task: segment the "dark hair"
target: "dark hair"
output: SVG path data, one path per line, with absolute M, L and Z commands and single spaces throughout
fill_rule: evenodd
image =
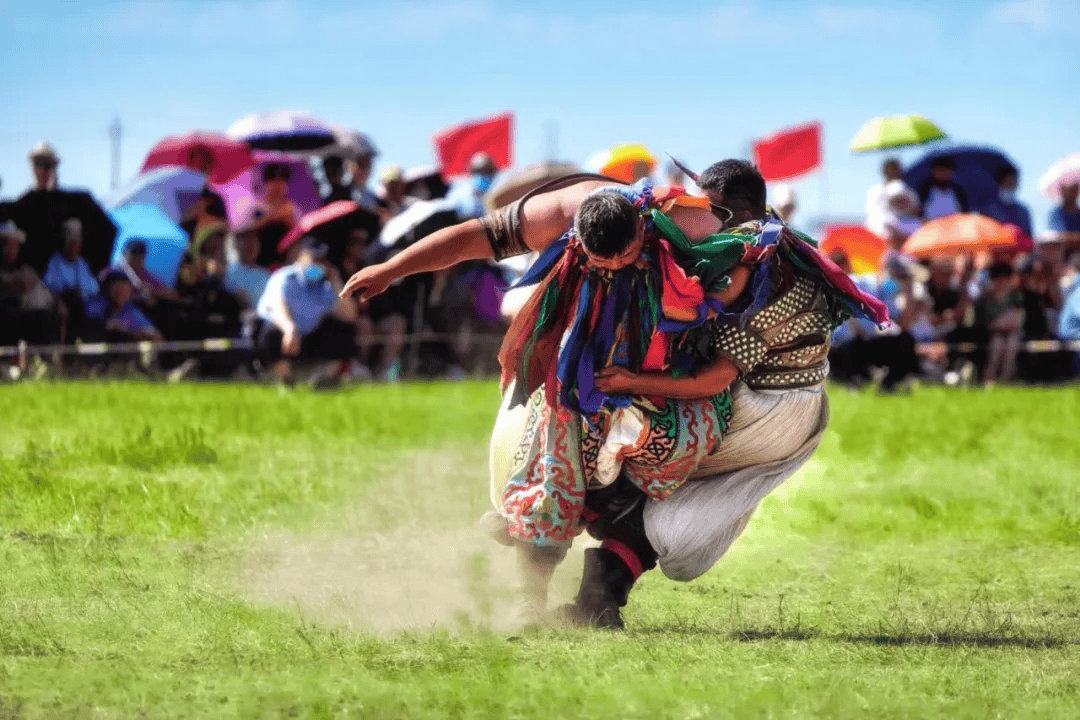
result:
M 945 156 L 934 158 L 931 164 L 931 168 L 943 168 L 954 169 L 954 163 L 951 157 Z
M 989 279 L 997 279 L 1012 276 L 1014 272 L 1011 264 L 1007 262 L 996 262 L 989 267 L 988 272 Z
M 270 163 L 263 167 L 262 177 L 264 182 L 279 179 L 288 181 L 291 177 L 291 171 L 287 165 L 279 163 Z
M 615 192 L 598 192 L 587 197 L 581 204 L 575 217 L 574 229 L 584 248 L 591 254 L 604 258 L 614 257 L 624 252 L 636 237 L 638 228 L 638 210 L 629 199 Z
M 342 173 L 344 170 L 344 159 L 338 156 L 327 156 L 322 161 L 322 168 L 325 173 Z
M 1017 169 L 1011 166 L 1007 165 L 998 170 L 995 174 L 995 181 L 999 184 L 1009 177 L 1015 177 L 1019 180 L 1019 174 Z
M 735 159 L 727 159 L 712 165 L 700 174 L 697 183 L 701 189 L 716 192 L 723 195 L 726 203 L 743 203 L 746 207 L 728 207 L 735 212 L 749 210 L 756 218 L 765 214 L 766 184 L 760 170 L 751 162 Z
M 899 159 L 894 157 L 885 160 L 882 165 L 881 169 L 883 173 L 891 166 L 895 166 L 902 171 L 903 167 Z
M 126 273 L 119 269 L 109 269 L 101 280 L 103 294 L 108 294 L 113 286 L 116 282 L 127 282 L 131 285 L 131 280 Z
M 141 239 L 132 239 L 125 244 L 124 251 L 126 253 L 132 253 L 136 255 L 146 255 L 148 251 L 147 243 Z

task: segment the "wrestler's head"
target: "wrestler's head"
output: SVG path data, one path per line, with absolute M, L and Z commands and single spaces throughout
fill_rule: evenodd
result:
M 622 195 L 614 192 L 598 192 L 587 197 L 581 204 L 575 217 L 574 228 L 591 266 L 607 270 L 619 270 L 635 262 L 641 254 L 645 236 L 644 223 L 633 203 Z
M 744 160 L 729 159 L 713 164 L 698 176 L 697 183 L 708 199 L 715 215 L 725 228 L 765 217 L 766 183 L 761 173 L 755 165 Z

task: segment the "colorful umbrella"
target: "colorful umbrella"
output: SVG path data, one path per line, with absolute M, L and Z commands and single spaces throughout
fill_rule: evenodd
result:
M 997 176 L 1002 170 L 1009 169 L 1015 171 L 1017 167 L 1007 156 L 995 148 L 976 146 L 950 146 L 929 151 L 905 172 L 904 181 L 916 191 L 931 180 L 933 162 L 940 158 L 949 158 L 953 163 L 955 180 L 966 193 L 972 210 L 981 209 L 995 200 L 999 192 Z
M 853 152 L 863 152 L 924 144 L 947 138 L 946 134 L 931 121 L 920 115 L 905 115 L 907 116 L 877 117 L 867 122 L 859 131 L 849 146 Z
M 1062 187 L 1073 184 L 1080 184 L 1080 151 L 1065 156 L 1053 164 L 1044 175 L 1039 183 L 1040 191 L 1052 198 L 1060 198 Z
M 1026 251 L 1033 247 L 1031 238 L 1014 225 L 1003 225 L 987 217 L 971 213 L 952 215 L 936 219 L 925 224 L 904 243 L 902 251 L 916 258 L 946 257 L 1004 250 Z
M 226 184 L 215 184 L 211 187 L 223 198 L 229 223 L 234 227 L 246 222 L 261 193 L 263 167 L 272 163 L 285 165 L 289 168 L 290 174 L 288 197 L 304 213 L 314 211 L 322 205 L 316 182 L 307 161 L 290 155 L 279 153 L 256 151 L 253 155 L 255 166 L 242 173 Z
M 342 200 L 333 202 L 317 210 L 307 213 L 282 239 L 277 248 L 278 253 L 283 255 L 302 237 L 309 234 L 320 235 L 343 235 L 345 229 L 362 228 L 368 230 L 373 238 L 380 222 L 378 215 L 360 207 L 355 201 Z
M 193 206 L 206 183 L 206 177 L 185 167 L 170 166 L 156 168 L 139 175 L 126 186 L 117 190 L 106 199 L 104 204 L 109 209 L 116 209 L 135 204 L 149 204 L 157 206 L 174 222 L 179 223 Z
M 174 286 L 184 253 L 188 245 L 188 235 L 157 206 L 145 203 L 125 206 L 111 211 L 110 215 L 119 229 L 113 249 L 111 264 L 122 264 L 124 249 L 130 240 L 140 239 L 146 242 L 148 251 L 146 265 L 148 270 L 169 286 Z
M 245 117 L 232 124 L 226 134 L 235 139 L 242 140 L 255 149 L 285 151 L 312 151 L 331 145 L 336 141 L 334 127 L 305 112 L 300 111 L 259 112 Z
M 532 190 L 555 179 L 581 172 L 580 168 L 574 163 L 565 161 L 553 161 L 529 166 L 507 174 L 498 181 L 483 198 L 488 211 L 503 207 L 519 199 Z
M 624 144 L 594 155 L 587 164 L 589 168 L 609 177 L 623 182 L 632 183 L 651 174 L 656 166 L 656 158 L 645 146 L 638 144 Z
M 824 239 L 820 247 L 822 251 L 828 254 L 836 250 L 842 250 L 849 258 L 853 274 L 867 274 L 876 273 L 880 268 L 882 259 L 887 249 L 887 244 L 883 239 L 861 225 L 834 225 L 826 227 Z
M 212 181 L 219 184 L 228 182 L 253 165 L 253 160 L 250 148 L 244 143 L 221 133 L 194 131 L 186 134 L 166 137 L 152 148 L 145 159 L 140 172 L 144 173 L 151 169 L 163 166 L 185 166 L 203 174 L 207 168 L 201 166 L 203 154 L 209 163 L 209 176 Z

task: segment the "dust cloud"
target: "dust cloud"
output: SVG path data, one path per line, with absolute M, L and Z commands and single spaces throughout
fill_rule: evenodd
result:
M 516 595 L 516 562 L 513 549 L 498 544 L 478 527 L 479 517 L 488 510 L 487 459 L 482 448 L 455 448 L 444 451 L 417 453 L 388 469 L 380 486 L 385 491 L 365 493 L 345 518 L 329 518 L 327 526 L 346 528 L 341 532 L 300 535 L 265 531 L 253 537 L 242 580 L 246 594 L 254 600 L 295 607 L 316 620 L 343 625 L 358 632 L 389 633 L 412 630 L 486 628 L 497 631 L 516 630 L 522 622 Z M 579 542 L 556 574 L 549 599 L 551 607 L 569 600 L 576 590 L 585 543 Z

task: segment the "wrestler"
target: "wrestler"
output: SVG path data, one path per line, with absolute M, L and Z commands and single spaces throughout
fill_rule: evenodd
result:
M 608 184 L 605 180 L 580 182 L 565 189 L 529 198 L 501 213 L 434 234 L 385 265 L 369 268 L 353 277 L 344 292 L 363 291 L 368 298 L 405 274 L 441 268 L 463 259 L 483 257 L 502 257 L 514 252 L 545 251 L 552 247 L 559 231 L 565 229 L 572 214 L 594 190 Z M 705 235 L 721 228 L 721 221 L 748 220 L 754 217 L 755 205 L 738 193 L 729 192 L 727 197 L 721 192 L 695 207 L 668 206 L 668 214 L 653 214 L 653 218 L 663 229 L 666 238 L 687 252 L 699 252 L 700 245 L 693 245 Z M 601 374 L 597 385 L 590 372 L 563 373 L 558 377 L 559 383 L 548 383 L 547 391 L 552 394 L 558 385 L 562 391 L 561 404 L 576 410 L 595 410 L 596 402 L 606 399 L 605 388 L 617 393 L 620 372 Z M 550 572 L 565 551 L 565 543 L 545 547 L 541 544 L 524 546 L 524 564 L 536 580 L 531 589 L 542 599 Z M 506 359 L 515 359 L 514 344 L 504 345 L 504 370 L 510 370 L 514 383 L 525 383 L 525 397 L 533 397 L 556 365 L 552 347 L 548 347 L 545 360 L 532 366 L 543 371 L 539 380 L 530 377 L 530 368 L 516 362 L 507 363 Z M 594 270 L 616 272 L 638 261 L 642 244 L 626 246 L 609 253 L 591 253 L 582 249 L 587 264 Z M 715 275 L 716 268 L 730 269 L 732 260 L 739 260 L 750 253 L 758 239 L 749 232 L 745 242 L 733 242 L 728 238 L 715 245 L 725 262 L 706 262 L 699 268 L 708 271 L 698 275 Z M 511 414 L 521 412 L 521 407 L 514 410 L 504 404 L 493 438 L 492 474 L 494 486 L 507 477 L 498 467 L 499 439 L 504 428 L 513 425 Z M 571 362 L 564 362 L 566 347 L 559 355 L 558 365 L 574 369 L 589 352 L 570 357 Z M 514 428 L 502 449 L 512 448 L 523 437 L 524 429 Z M 556 284 L 549 279 L 545 292 L 535 292 L 531 302 L 540 304 Z M 597 572 L 590 573 L 587 569 L 581 600 L 587 587 L 596 586 Z M 565 257 L 574 246 L 567 244 L 550 254 L 549 261 L 557 257 Z M 632 553 L 615 554 L 627 565 L 633 566 Z M 643 363 L 630 363 L 633 375 L 645 367 Z M 586 608 L 583 614 L 589 622 L 594 622 Z M 583 400 L 593 404 L 587 408 L 579 407 Z M 543 269 L 544 254 L 537 264 Z M 765 184 L 761 182 L 762 200 Z M 630 545 L 623 542 L 622 551 Z M 615 603 L 615 619 L 619 615 Z

